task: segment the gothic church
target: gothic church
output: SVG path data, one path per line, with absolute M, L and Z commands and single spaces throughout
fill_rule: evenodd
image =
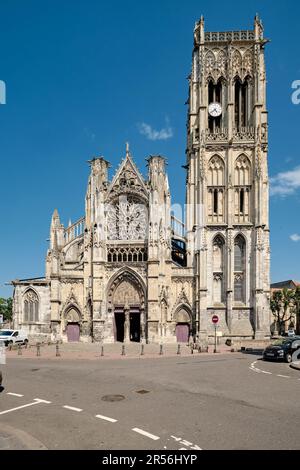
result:
M 213 336 L 212 314 L 219 315 L 219 330 L 223 338 L 260 339 L 270 336 L 269 281 L 270 270 L 268 169 L 267 162 L 268 138 L 264 49 L 266 44 L 260 19 L 256 16 L 253 30 L 221 32 L 205 32 L 202 16 L 195 26 L 191 73 L 189 79 L 188 120 L 187 127 L 186 196 L 185 215 L 182 221 L 173 215 L 165 159 L 160 155 L 148 157 L 148 176 L 145 180 L 135 165 L 127 145 L 125 157 L 112 180 L 108 178 L 109 163 L 102 157 L 91 159 L 84 217 L 66 227 L 61 223 L 57 210 L 53 213 L 50 231 L 50 244 L 46 259 L 46 274 L 43 278 L 14 281 L 14 328 L 20 328 L 35 337 L 68 341 L 137 342 L 144 341 L 187 342 L 195 339 L 205 346 Z

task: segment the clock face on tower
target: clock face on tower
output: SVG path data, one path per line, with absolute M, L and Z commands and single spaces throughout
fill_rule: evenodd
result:
M 210 115 L 210 116 L 215 117 L 219 117 L 222 113 L 222 108 L 220 103 L 216 102 L 213 102 L 209 104 L 208 111 Z

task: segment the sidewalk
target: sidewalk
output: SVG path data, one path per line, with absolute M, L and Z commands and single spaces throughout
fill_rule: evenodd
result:
M 183 356 L 200 356 L 213 354 L 214 346 L 209 346 L 208 352 L 203 352 L 199 353 L 197 349 L 191 350 L 191 348 L 185 344 L 162 344 L 162 350 L 160 344 L 148 344 L 142 345 L 139 343 L 127 343 L 129 344 L 120 343 L 102 344 L 98 343 L 63 343 L 58 346 L 60 356 L 56 356 L 56 345 L 40 345 L 40 356 L 37 356 L 37 347 L 33 346 L 26 348 L 22 346 L 20 355 L 18 350 L 6 350 L 7 358 L 18 358 L 22 359 L 29 358 L 63 360 L 72 360 L 76 359 L 91 360 L 121 359 L 138 358 L 155 358 Z M 221 345 L 217 347 L 217 352 L 222 354 L 231 352 L 231 348 L 225 345 Z
M 25 432 L 2 423 L 1 422 L 0 437 L 0 451 L 5 450 L 45 450 L 47 449 L 44 444 Z
M 295 369 L 300 371 L 300 361 L 296 361 L 298 362 L 292 362 L 290 365 L 291 368 Z

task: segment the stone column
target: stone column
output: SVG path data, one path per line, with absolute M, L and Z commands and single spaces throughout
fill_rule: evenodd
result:
M 141 310 L 140 313 L 140 342 L 142 342 L 144 343 L 146 339 L 145 330 L 145 321 L 144 310 Z
M 124 341 L 125 343 L 129 343 L 130 341 L 130 312 L 129 305 L 125 305 L 124 308 L 125 319 L 124 326 Z

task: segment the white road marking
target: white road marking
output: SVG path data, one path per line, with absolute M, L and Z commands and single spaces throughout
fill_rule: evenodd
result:
M 180 448 L 178 449 L 180 450 L 188 450 L 184 447 Z
M 191 450 L 203 450 L 198 445 L 191 443 L 188 441 L 182 439 L 182 438 L 171 435 L 171 439 L 172 437 L 175 441 L 180 442 L 181 445 L 189 446 Z M 181 450 L 188 450 L 185 448 L 181 448 L 183 449 L 178 449 Z
M 7 410 L 0 412 L 0 415 L 6 414 L 11 412 L 15 411 L 28 407 L 43 403 L 50 403 L 43 400 L 35 399 L 34 399 L 35 401 L 24 405 Z
M 64 405 L 63 408 L 73 411 L 79 412 L 83 411 L 82 409 L 66 405 Z
M 262 373 L 272 375 L 272 373 L 268 371 L 261 370 Z
M 133 431 L 140 434 L 150 438 L 150 439 L 154 440 L 158 440 L 161 438 L 157 436 L 147 432 L 141 429 L 137 428 L 133 428 L 132 431 Z
M 95 417 L 100 419 L 108 421 L 113 423 L 117 422 L 117 420 L 106 416 L 100 415 L 96 415 Z
M 285 375 L 277 374 L 278 377 L 289 378 L 291 377 Z
M 189 446 L 188 447 L 193 445 L 194 444 L 190 442 L 185 440 L 181 440 L 183 441 L 180 441 L 180 445 L 181 444 L 185 446 Z
M 38 398 L 33 399 L 36 400 L 40 402 L 41 403 L 50 404 L 53 402 L 45 400 Z
M 19 397 L 23 397 L 24 395 L 11 392 L 7 392 L 7 396 L 8 395 Z

